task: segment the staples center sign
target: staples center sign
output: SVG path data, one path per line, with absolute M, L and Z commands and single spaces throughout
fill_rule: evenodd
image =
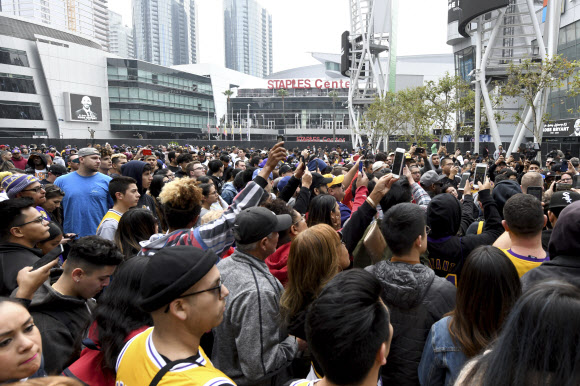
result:
M 309 89 L 313 88 L 324 89 L 348 89 L 350 86 L 350 81 L 346 80 L 336 80 L 332 81 L 321 79 L 284 79 L 280 80 L 268 80 L 268 89 Z

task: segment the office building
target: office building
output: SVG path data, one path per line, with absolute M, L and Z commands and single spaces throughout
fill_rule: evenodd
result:
M 272 17 L 264 7 L 256 0 L 224 0 L 224 24 L 225 46 L 225 67 L 254 76 L 264 78 L 273 72 L 272 31 Z
M 137 59 L 164 66 L 197 63 L 198 53 L 197 12 L 195 0 L 133 0 L 133 15 L 135 50 L 135 55 Z
M 109 18 L 109 52 L 110 52 L 124 58 L 135 58 L 133 30 L 132 28 L 123 24 L 122 16 L 114 11 L 108 10 Z
M 1 13 L 21 17 L 37 23 L 45 24 L 51 27 L 79 34 L 95 40 L 103 47 L 107 50 L 108 44 L 107 29 L 108 31 L 107 0 L 0 0 L 1 8 Z

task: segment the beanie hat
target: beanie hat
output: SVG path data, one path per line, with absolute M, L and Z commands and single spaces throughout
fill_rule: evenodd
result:
M 5 177 L 2 181 L 2 187 L 10 199 L 16 198 L 17 194 L 24 190 L 27 187 L 32 184 L 39 181 L 36 177 L 32 175 L 20 174 L 15 174 Z
M 522 192 L 520 185 L 516 182 L 512 180 L 503 180 L 494 186 L 492 193 L 492 196 L 497 205 L 499 212 L 503 220 L 503 209 L 508 199 L 517 194 Z
M 558 256 L 577 256 L 580 248 L 580 202 L 577 201 L 569 205 L 563 209 L 553 230 L 552 233 L 549 244 L 549 255 L 552 259 Z
M 152 312 L 170 303 L 203 278 L 219 260 L 218 256 L 211 250 L 205 251 L 199 248 L 191 246 L 175 246 L 161 249 L 148 262 L 142 277 L 139 291 L 141 296 L 140 307 L 146 312 Z

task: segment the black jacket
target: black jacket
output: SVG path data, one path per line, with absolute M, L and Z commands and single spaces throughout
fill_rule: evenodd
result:
M 15 243 L 4 242 L 0 244 L 0 296 L 9 296 L 18 285 L 16 280 L 18 271 L 27 266 L 32 266 L 42 255 L 41 250 L 26 247 Z
M 29 310 L 41 334 L 43 347 L 43 356 L 45 360 L 45 369 L 48 375 L 59 374 L 80 356 L 82 340 L 91 318 L 91 312 L 95 305 L 94 300 L 87 300 L 63 295 L 54 290 L 47 280 L 35 293 L 29 306 Z
M 131 161 L 122 166 L 122 172 L 123 176 L 133 177 L 137 182 L 137 187 L 140 194 L 140 198 L 137 204 L 137 208 L 142 208 L 149 209 L 158 221 L 160 227 L 161 226 L 155 209 L 156 207 L 153 197 L 146 194 L 147 189 L 144 189 L 142 183 L 142 176 L 144 167 L 148 164 L 143 161 Z
M 300 214 L 304 214 L 308 212 L 308 210 L 311 194 L 310 189 L 305 187 L 301 187 L 299 194 L 296 198 L 296 202 L 293 208 L 298 211 Z M 284 188 L 280 193 L 279 198 L 287 202 L 292 198 L 298 186 L 300 186 L 301 180 L 293 176 L 292 176 Z
M 576 286 L 580 290 L 580 256 L 559 256 L 543 263 L 539 266 L 529 271 L 521 277 L 522 289 L 524 292 L 532 286 L 537 283 L 544 280 L 564 280 Z
M 432 325 L 455 307 L 455 297 L 456 289 L 451 283 L 444 279 L 436 276 L 433 270 L 421 264 L 412 265 L 398 262 L 382 261 L 365 269 L 373 274 L 381 281 L 383 290 L 382 297 L 390 312 L 390 321 L 394 330 L 391 346 L 386 365 L 382 369 L 382 380 L 384 385 L 419 385 L 418 374 L 418 369 L 426 339 Z
M 461 237 L 456 236 L 461 227 L 462 217 L 462 211 L 460 203 L 456 198 L 449 194 L 439 194 L 430 202 L 427 212 L 427 223 L 431 228 L 431 232 L 428 238 L 428 249 L 431 266 L 437 275 L 457 284 L 465 258 L 477 247 L 483 245 L 491 245 L 504 231 L 496 203 L 492 198 L 489 190 L 481 190 L 478 198 L 483 205 L 485 222 L 482 233 L 478 235 L 469 235 Z

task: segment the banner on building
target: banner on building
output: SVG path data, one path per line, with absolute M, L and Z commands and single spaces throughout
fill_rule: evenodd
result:
M 95 96 L 80 94 L 64 93 L 65 106 L 66 112 L 66 121 L 91 122 L 102 122 L 102 115 L 101 98 Z
M 543 130 L 543 137 L 580 137 L 580 119 L 571 119 L 569 120 L 564 120 L 552 121 L 545 123 Z

